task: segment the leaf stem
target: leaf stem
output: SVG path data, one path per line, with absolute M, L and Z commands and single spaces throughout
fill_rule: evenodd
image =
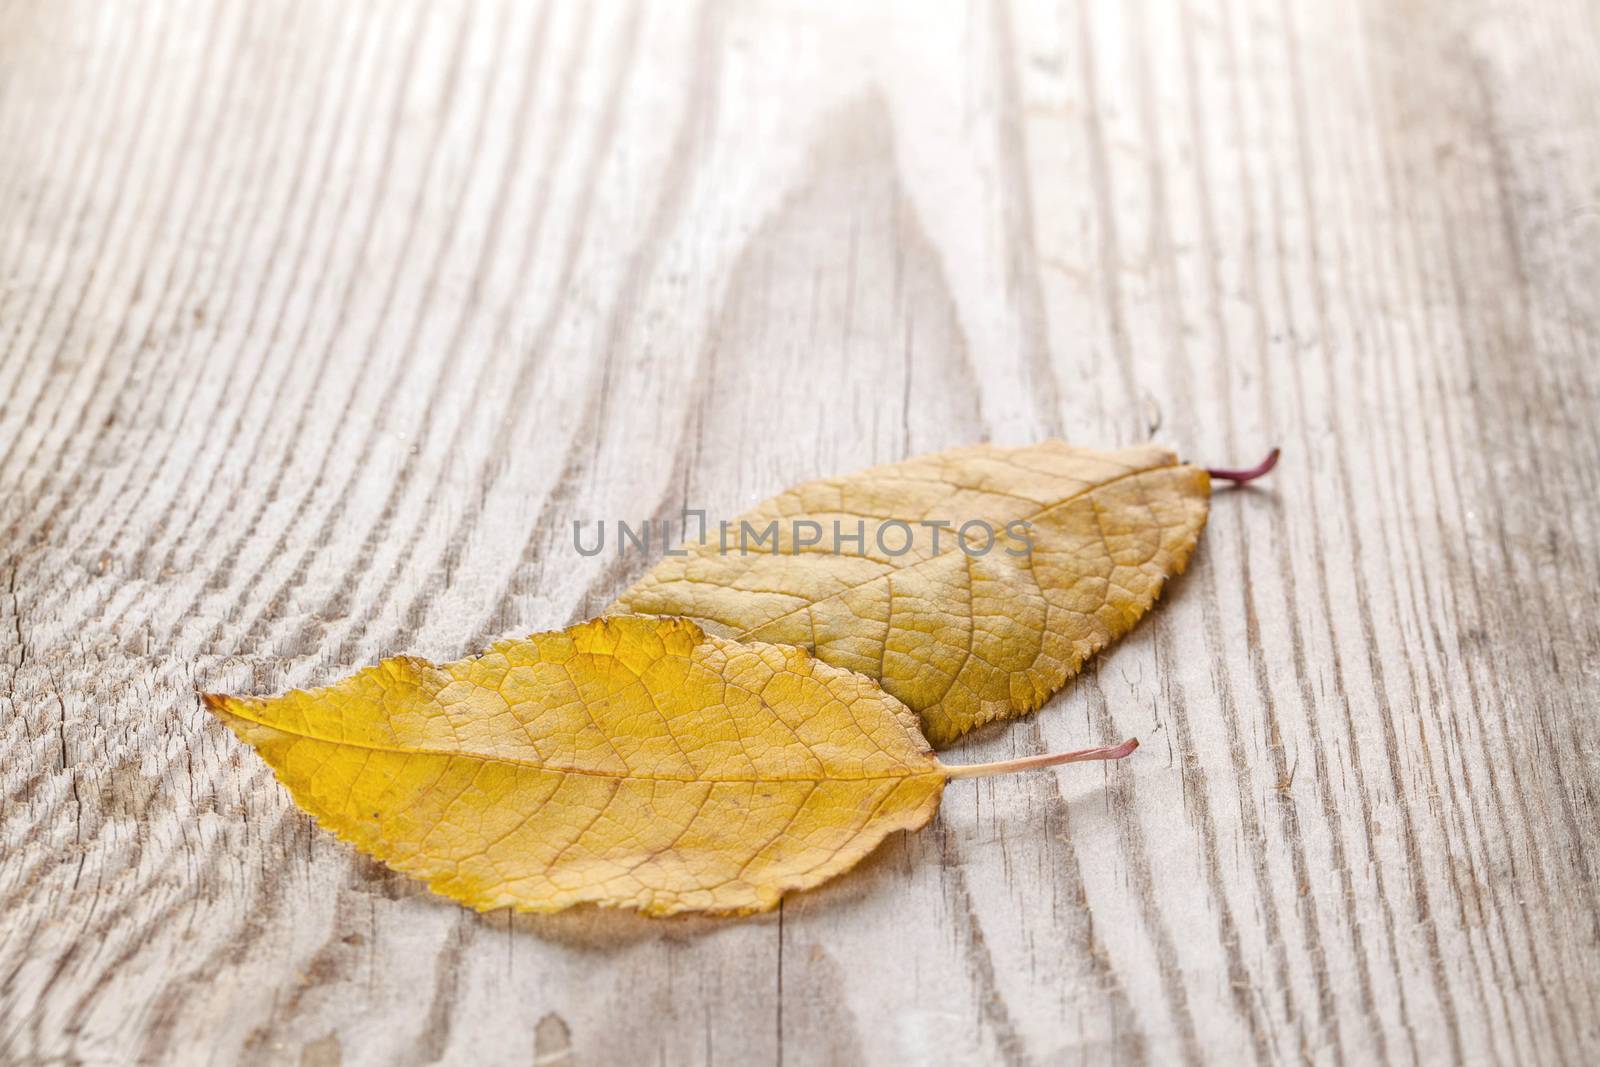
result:
M 942 765 L 948 779 L 976 778 L 1035 769 L 1073 762 L 1119 760 L 1131 754 L 1139 745 L 1138 739 L 1130 738 L 1114 746 L 1105 746 L 1061 753 L 1050 753 L 997 762 L 953 766 Z
M 1274 447 L 1264 460 L 1253 467 L 1246 469 L 1220 469 L 1208 468 L 1207 473 L 1214 479 L 1224 480 L 1239 484 L 1245 484 L 1267 474 L 1275 467 L 1280 455 L 1280 448 Z

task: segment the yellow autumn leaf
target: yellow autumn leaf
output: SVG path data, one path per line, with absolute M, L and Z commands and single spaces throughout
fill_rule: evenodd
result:
M 467 906 L 548 912 L 583 903 L 632 908 L 658 915 L 691 910 L 735 914 L 772 908 L 784 892 L 815 885 L 851 867 L 892 831 L 918 828 L 932 818 L 947 779 L 1126 755 L 1133 745 L 953 768 L 936 761 L 908 710 L 865 677 L 822 663 L 801 649 L 712 638 L 689 620 L 617 617 L 496 644 L 480 656 L 438 666 L 416 658 L 392 658 L 329 687 L 266 699 L 205 694 L 205 703 L 267 762 L 298 804 L 340 837 Z
M 936 747 L 946 745 L 977 725 L 1038 709 L 1094 653 L 1128 631 L 1156 600 L 1167 578 L 1183 571 L 1207 518 L 1210 475 L 1155 445 L 1101 452 L 1048 442 L 1026 447 L 968 446 L 795 486 L 688 546 L 686 555 L 667 557 L 616 601 L 610 611 L 690 618 L 721 637 L 805 646 L 823 661 L 869 675 L 921 716 L 924 732 Z M 1215 472 L 1240 481 L 1268 470 L 1277 453 L 1257 472 Z

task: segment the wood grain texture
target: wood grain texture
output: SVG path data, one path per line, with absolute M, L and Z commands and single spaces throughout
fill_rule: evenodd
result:
M 0 7 L 0 1062 L 513 1063 L 1594 1062 L 1600 1055 L 1600 418 L 1600 14 L 1580 2 L 916 4 L 95 4 L 25 1 Z M 1218 494 L 1201 550 L 1155 614 L 1035 717 L 966 740 L 951 760 L 1003 758 L 1138 735 L 1145 747 L 1125 765 L 952 784 L 933 827 L 893 839 L 851 875 L 752 921 L 473 915 L 355 854 L 316 828 L 194 698 L 198 688 L 267 693 L 327 682 L 391 652 L 453 659 L 500 635 L 558 627 L 604 606 L 651 561 L 573 551 L 573 520 L 733 514 L 790 483 L 972 441 L 1026 442 L 1053 435 L 1106 447 L 1159 438 L 1202 463 L 1248 461 L 1278 442 L 1285 458 L 1268 486 Z

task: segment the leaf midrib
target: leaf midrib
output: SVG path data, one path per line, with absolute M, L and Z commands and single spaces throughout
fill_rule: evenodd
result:
M 886 572 L 848 586 L 817 600 L 811 600 L 755 626 L 743 629 L 734 635 L 734 639 L 743 640 L 771 626 L 783 622 L 800 613 L 870 586 L 875 583 L 889 580 L 891 576 L 906 573 L 930 564 L 949 553 L 942 553 L 919 560 L 904 567 L 896 567 Z M 1172 462 L 1133 470 L 1090 485 L 1060 500 L 1045 506 L 1017 521 L 1033 522 L 1088 495 L 1130 478 L 1145 474 L 1186 466 L 1181 462 Z M 968 486 L 958 486 L 964 489 L 975 488 Z
M 908 770 L 903 773 L 849 777 L 831 775 L 747 777 L 686 777 L 612 772 L 538 763 L 501 755 L 470 752 L 453 752 L 429 748 L 404 748 L 329 738 L 263 721 L 229 707 L 221 709 L 223 714 L 303 740 L 398 756 L 429 756 L 451 759 L 472 759 L 551 773 L 568 774 L 606 779 L 687 784 L 707 784 L 730 783 L 737 784 L 831 782 L 867 782 L 918 778 L 924 774 L 945 777 L 940 771 L 942 765 L 936 760 L 928 773 Z

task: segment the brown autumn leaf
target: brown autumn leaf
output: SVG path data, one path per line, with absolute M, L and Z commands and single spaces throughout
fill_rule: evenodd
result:
M 945 746 L 975 726 L 1038 709 L 1093 654 L 1128 631 L 1151 606 L 1169 577 L 1183 571 L 1206 521 L 1211 477 L 1163 448 L 1143 446 L 1108 452 L 1076 448 L 1054 441 L 1026 447 L 970 446 L 799 485 L 768 500 L 725 527 L 709 531 L 682 556 L 668 556 L 618 598 L 610 611 L 695 618 L 712 635 L 803 646 L 825 662 L 866 674 L 920 715 L 924 731 L 935 746 Z M 904 538 L 898 527 L 881 543 L 875 533 L 898 521 L 914 533 L 908 552 L 892 554 Z M 833 549 L 864 521 L 865 543 Z M 1276 452 L 1258 472 L 1215 472 L 1218 476 L 1244 481 L 1270 468 Z M 759 538 L 775 520 L 778 528 L 770 548 Z M 820 528 L 822 541 L 805 545 Z
M 205 704 L 266 761 L 297 803 L 338 836 L 469 907 L 551 912 L 582 903 L 631 908 L 657 915 L 686 911 L 737 913 L 770 909 L 786 891 L 814 886 L 854 865 L 892 831 L 917 829 L 933 816 L 947 780 L 1075 761 L 1120 758 L 1137 744 L 973 766 L 946 767 L 933 756 L 911 713 L 868 678 L 820 662 L 801 649 L 708 637 L 689 620 L 615 617 L 496 644 L 482 655 L 439 666 L 417 658 L 392 658 L 327 688 L 263 699 L 205 694 Z

